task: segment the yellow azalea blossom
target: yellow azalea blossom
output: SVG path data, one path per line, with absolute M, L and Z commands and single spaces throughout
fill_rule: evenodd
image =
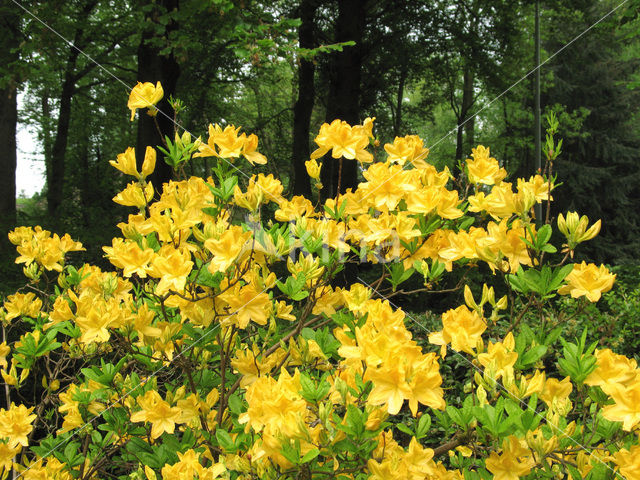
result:
M 38 317 L 39 314 L 42 307 L 42 301 L 36 297 L 34 293 L 30 292 L 25 294 L 19 293 L 9 295 L 4 303 L 4 307 L 6 310 L 6 320 L 11 320 L 23 316 L 34 318 Z
M 587 228 L 589 220 L 587 216 L 579 217 L 578 212 L 568 212 L 565 219 L 564 215 L 559 213 L 557 224 L 559 229 L 567 239 L 567 246 L 571 251 L 580 243 L 587 241 L 597 236 L 601 228 L 601 220 L 596 221 L 591 227 Z
M 208 266 L 208 270 L 212 273 L 220 272 L 224 272 L 232 265 L 247 246 L 246 244 L 252 236 L 251 232 L 243 232 L 241 227 L 237 226 L 231 226 L 217 239 L 212 238 L 208 239 L 204 242 L 204 246 L 213 256 Z
M 0 342 L 0 368 L 6 369 L 8 366 L 7 357 L 10 353 L 12 349 L 8 346 L 6 342 L 2 342 L 1 344 Z
M 148 390 L 145 394 L 138 397 L 137 402 L 141 410 L 132 414 L 130 420 L 133 422 L 146 422 L 152 424 L 151 434 L 151 438 L 155 440 L 164 433 L 173 434 L 176 423 L 180 423 L 181 412 L 178 407 L 172 407 L 164 400 L 160 396 L 156 390 Z
M 53 307 L 53 311 L 49 315 L 49 321 L 44 326 L 45 330 L 56 324 L 69 320 L 73 319 L 74 315 L 68 301 L 62 296 L 56 297 Z
M 123 269 L 123 277 L 130 277 L 135 274 L 142 278 L 147 278 L 147 271 L 154 256 L 154 251 L 149 248 L 141 249 L 137 242 L 129 240 L 124 240 L 120 238 L 114 238 L 112 241 L 112 247 L 103 247 L 107 257 L 115 267 Z
M 623 475 L 626 480 L 640 480 L 640 446 L 636 445 L 632 445 L 628 450 L 623 448 L 613 454 L 615 464 L 621 475 Z
M 608 292 L 612 288 L 616 275 L 610 273 L 608 269 L 602 264 L 599 268 L 594 264 L 588 264 L 584 261 L 580 264 L 575 264 L 572 271 L 566 277 L 567 284 L 561 287 L 557 292 L 561 294 L 571 294 L 572 298 L 577 298 L 581 296 L 586 296 L 589 301 L 596 302 L 601 298 L 602 293 Z
M 486 467 L 494 476 L 494 480 L 517 480 L 521 477 L 528 475 L 536 462 L 533 458 L 529 449 L 523 445 L 525 442 L 512 435 L 503 440 L 502 453 L 491 452 L 485 463 Z
M 606 394 L 609 392 L 609 387 L 619 384 L 626 385 L 635 381 L 638 377 L 637 363 L 635 359 L 630 359 L 623 355 L 616 354 L 609 349 L 597 349 L 595 353 L 597 361 L 597 368 L 585 379 L 584 383 L 590 386 L 600 386 Z
M 513 368 L 519 355 L 513 351 L 513 347 L 509 348 L 506 344 L 506 339 L 505 342 L 489 343 L 486 353 L 482 353 L 478 355 L 478 361 L 486 370 L 490 372 L 492 379 L 497 380 L 503 376 L 508 377 L 513 377 Z M 510 332 L 508 335 L 513 337 Z
M 143 83 L 139 82 L 132 90 L 130 94 L 127 106 L 131 111 L 131 121 L 134 120 L 136 110 L 140 108 L 149 108 L 149 113 L 153 116 L 157 114 L 157 110 L 153 107 L 164 97 L 164 92 L 160 82 L 157 82 L 155 86 L 150 82 Z
M 262 165 L 267 163 L 266 157 L 257 151 L 258 141 L 258 137 L 254 134 L 250 134 L 249 136 L 245 136 L 245 134 L 242 134 L 242 139 L 244 143 L 241 154 L 253 165 L 258 164 Z
M 0 442 L 0 473 L 4 469 L 6 472 L 10 471 L 13 464 L 14 457 L 20 452 L 21 448 L 20 444 L 11 447 L 8 443 Z
M 429 334 L 429 342 L 437 345 L 441 345 L 441 356 L 444 357 L 446 353 L 446 345 L 450 344 L 453 349 L 457 351 L 463 351 L 471 354 L 475 354 L 475 349 L 481 339 L 481 335 L 487 328 L 486 323 L 478 314 L 475 310 L 470 310 L 464 304 L 454 310 L 452 309 L 442 314 L 443 331 Z
M 295 196 L 290 200 L 284 200 L 279 204 L 279 208 L 275 213 L 276 220 L 283 222 L 287 222 L 305 216 L 307 217 L 314 216 L 314 210 L 313 205 L 310 200 L 307 199 L 303 196 Z
M 204 467 L 201 463 L 200 458 L 200 454 L 191 449 L 183 453 L 178 452 L 177 454 L 179 461 L 172 465 L 166 464 L 161 468 L 162 480 L 181 480 L 198 478 L 202 480 L 217 480 L 227 470 L 223 463 L 215 463 L 209 467 Z M 155 473 L 148 467 L 144 467 L 148 480 L 156 480 Z
M 161 295 L 171 290 L 178 292 L 182 292 L 185 287 L 187 277 L 191 271 L 194 263 L 190 260 L 191 256 L 188 250 L 184 249 L 176 249 L 169 245 L 165 245 L 158 251 L 153 260 L 152 266 L 148 273 L 153 277 L 161 279 L 155 289 L 156 294 Z
M 137 178 L 141 175 L 137 172 L 136 161 L 135 149 L 132 147 L 128 147 L 124 153 L 118 154 L 116 160 L 110 160 L 109 163 L 114 167 L 119 170 L 123 173 Z
M 319 134 L 315 137 L 315 142 L 320 147 L 311 154 L 311 159 L 316 159 L 323 156 L 331 150 L 332 157 L 337 159 L 343 157 L 347 159 L 355 159 L 365 163 L 369 163 L 373 161 L 373 155 L 364 149 L 369 145 L 370 131 L 366 128 L 356 126 L 352 127 L 347 122 L 335 119 L 330 125 L 326 123 L 321 126 Z
M 388 155 L 388 162 L 396 163 L 403 165 L 408 162 L 409 164 L 422 165 L 424 159 L 429 155 L 429 149 L 423 147 L 423 141 L 416 135 L 408 135 L 404 137 L 395 137 L 393 144 L 385 144 L 384 149 Z
M 226 159 L 234 159 L 243 156 L 252 164 L 263 164 L 267 163 L 266 157 L 257 151 L 258 142 L 258 138 L 254 133 L 248 136 L 244 133 L 239 135 L 240 128 L 233 125 L 229 125 L 224 128 L 217 124 L 213 125 L 209 124 L 209 137 L 206 143 L 200 143 L 198 148 L 199 152 L 195 153 L 193 157 L 204 157 L 213 156 Z
M 314 159 L 307 161 L 305 163 L 306 170 L 310 178 L 318 180 L 320 177 L 320 173 L 322 165 L 322 163 L 319 163 Z
M 156 162 L 156 151 L 152 146 L 147 146 L 145 152 L 141 173 L 140 177 L 145 178 L 153 172 L 155 168 Z
M 237 325 L 240 329 L 245 329 L 251 320 L 260 325 L 265 325 L 272 309 L 272 304 L 267 293 L 256 290 L 254 286 L 250 284 L 245 286 L 241 286 L 237 284 L 219 296 L 219 299 L 227 304 L 227 313 L 229 316 L 224 321 Z
M 24 405 L 17 406 L 12 402 L 8 410 L 0 409 L 0 438 L 3 437 L 7 440 L 7 443 L 11 449 L 17 445 L 28 446 L 28 436 L 31 432 L 33 428 L 32 423 L 37 418 L 36 415 L 31 413 L 35 407 L 28 408 Z
M 25 263 L 28 267 L 34 262 L 42 267 L 46 270 L 62 271 L 64 261 L 64 257 L 67 252 L 85 250 L 80 242 L 75 242 L 66 234 L 61 237 L 37 226 L 33 228 L 29 227 L 21 227 L 9 233 L 9 239 L 13 244 L 17 246 L 16 250 L 20 255 L 15 261 L 15 263 Z
M 154 192 L 151 182 L 148 182 L 144 187 L 136 182 L 131 182 L 127 187 L 113 198 L 113 201 L 121 205 L 135 207 L 142 209 L 152 200 Z
M 505 169 L 500 167 L 498 161 L 494 158 L 490 156 L 489 148 L 480 145 L 472 150 L 472 154 L 473 160 L 468 159 L 466 163 L 468 171 L 469 179 L 470 183 L 480 183 L 488 185 L 492 185 L 500 183 L 506 177 L 507 173 Z
M 571 404 L 569 397 L 573 389 L 573 385 L 572 385 L 569 377 L 566 377 L 561 381 L 554 378 L 547 378 L 542 391 L 539 395 L 539 398 L 545 402 L 549 409 L 564 415 L 571 409 Z
M 631 431 L 640 424 L 640 378 L 636 377 L 633 381 L 625 385 L 619 384 L 612 384 L 607 386 L 607 394 L 613 399 L 615 403 L 611 405 L 605 405 L 602 410 L 602 416 L 608 420 L 622 422 L 624 431 Z

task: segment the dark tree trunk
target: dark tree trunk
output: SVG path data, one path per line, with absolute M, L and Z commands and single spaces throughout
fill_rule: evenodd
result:
M 294 106 L 292 162 L 293 166 L 293 194 L 311 197 L 311 183 L 305 167 L 305 162 L 309 159 L 310 153 L 309 141 L 310 131 L 310 122 L 314 104 L 315 91 L 314 78 L 315 68 L 312 60 L 300 59 L 298 74 L 298 97 Z M 299 28 L 299 44 L 301 48 L 311 49 L 315 47 L 314 30 L 314 19 L 317 7 L 317 0 L 301 0 L 298 13 L 302 23 Z
M 402 107 L 404 95 L 404 90 L 408 72 L 406 64 L 403 64 L 400 74 L 396 99 L 396 105 L 395 110 L 393 131 L 395 137 L 400 135 L 402 126 Z
M 461 161 L 464 155 L 470 154 L 464 150 L 470 142 L 473 142 L 474 130 L 474 120 L 468 117 L 474 102 L 473 79 L 473 73 L 470 66 L 466 65 L 463 75 L 463 95 L 458 118 L 458 122 L 456 144 L 456 160 Z M 468 134 L 465 143 L 464 133 Z M 471 133 L 471 139 L 468 137 Z
M 15 226 L 16 218 L 16 194 L 15 177 L 17 160 L 16 141 L 17 119 L 17 91 L 20 78 L 17 78 L 14 67 L 19 58 L 17 50 L 20 40 L 19 23 L 19 16 L 16 9 L 11 3 L 2 1 L 0 5 L 0 152 L 0 168 L 2 172 L 0 179 L 0 250 L 4 250 L 9 244 L 6 238 L 7 231 Z
M 474 143 L 475 139 L 475 117 L 469 118 L 473 104 L 475 100 L 474 95 L 474 75 L 471 68 L 467 68 L 464 73 L 463 94 L 463 110 L 465 110 L 466 122 L 464 127 L 465 131 L 465 139 L 464 143 L 466 152 L 465 150 L 462 155 L 470 155 L 471 151 L 471 148 L 475 147 Z
M 65 157 L 67 148 L 71 115 L 72 99 L 75 89 L 75 79 L 73 75 L 77 59 L 78 54 L 77 50 L 72 48 L 67 62 L 67 66 L 60 96 L 60 108 L 55 139 L 51 151 L 50 165 L 47 171 L 47 182 L 48 186 L 47 195 L 47 202 L 49 215 L 54 218 L 62 202 L 64 193 Z
M 97 0 L 87 2 L 76 20 L 77 24 L 73 42 L 74 47 L 70 46 L 65 68 L 59 101 L 59 114 L 57 122 L 55 139 L 51 148 L 50 162 L 47 166 L 47 202 L 48 212 L 52 221 L 55 221 L 58 210 L 63 201 L 64 195 L 65 160 L 69 134 L 69 128 L 71 117 L 73 96 L 75 92 L 77 82 L 83 75 L 76 72 L 77 62 L 80 50 L 84 48 L 84 29 L 89 16 L 97 4 Z
M 330 122 L 336 119 L 343 120 L 352 125 L 359 124 L 360 118 L 361 69 L 362 61 L 362 46 L 364 34 L 366 12 L 365 8 L 366 0 L 338 0 L 338 16 L 336 24 L 335 42 L 355 41 L 356 45 L 347 47 L 341 52 L 334 53 L 330 68 L 330 82 L 326 116 L 326 121 Z M 357 160 L 333 159 L 329 153 L 324 159 L 322 174 L 323 188 L 321 192 L 322 198 L 335 197 L 338 191 L 343 192 L 348 188 L 357 188 Z
M 16 219 L 16 192 L 15 177 L 17 157 L 16 152 L 17 101 L 16 99 L 17 89 L 15 84 L 0 90 L 0 147 L 3 153 L 0 156 L 0 168 L 3 172 L 0 176 L 0 225 L 2 229 L 1 235 L 6 236 L 6 230 L 15 225 Z
M 176 87 L 180 72 L 180 68 L 173 54 L 160 55 L 160 49 L 156 46 L 151 44 L 150 40 L 154 38 L 154 30 L 152 26 L 143 32 L 138 51 L 138 81 L 155 83 L 159 81 L 163 85 L 164 97 L 156 106 L 160 111 L 155 118 L 148 116 L 145 111 L 139 110 L 136 151 L 138 167 L 140 170 L 144 157 L 146 147 L 162 145 L 165 135 L 173 141 L 175 126 L 173 117 L 174 113 L 168 102 L 169 97 L 176 94 Z M 169 181 L 173 175 L 172 168 L 161 159 L 163 155 L 159 154 L 154 173 L 151 175 L 150 179 L 158 191 L 162 188 L 162 184 Z M 151 22 L 157 22 L 157 17 L 165 12 L 171 12 L 177 9 L 179 4 L 178 0 L 163 0 L 156 3 L 154 9 L 147 15 Z M 166 26 L 163 36 L 165 43 L 171 31 L 177 29 L 177 23 L 172 20 Z

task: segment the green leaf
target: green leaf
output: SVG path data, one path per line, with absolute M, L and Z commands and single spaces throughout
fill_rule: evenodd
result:
M 314 448 L 306 453 L 300 460 L 300 463 L 307 463 L 311 461 L 317 457 L 320 453 L 320 450 Z
M 219 428 L 216 431 L 215 435 L 218 442 L 221 447 L 226 450 L 232 452 L 236 450 L 236 446 L 228 432 Z

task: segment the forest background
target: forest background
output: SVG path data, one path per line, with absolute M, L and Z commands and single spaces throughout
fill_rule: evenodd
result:
M 282 179 L 288 195 L 315 193 L 304 166 L 320 124 L 338 118 L 355 125 L 367 117 L 376 117 L 374 133 L 382 145 L 399 135 L 419 134 L 431 150 L 430 160 L 454 171 L 477 144 L 487 145 L 511 177 L 528 177 L 535 172 L 535 1 L 489 0 L 430 1 L 352 0 L 333 1 L 169 0 L 147 1 L 53 0 L 48 2 L 1 0 L 0 7 L 0 213 L 3 233 L 18 225 L 40 225 L 50 230 L 69 233 L 88 248 L 82 260 L 106 265 L 100 246 L 109 244 L 126 212 L 110 200 L 126 181 L 107 164 L 127 147 L 161 144 L 153 119 L 141 114 L 139 122 L 129 122 L 124 102 L 136 81 L 162 82 L 166 96 L 158 108 L 172 116 L 169 97 L 180 98 L 184 106 L 177 121 L 194 136 L 205 135 L 208 123 L 243 125 L 244 131 L 257 134 L 269 162 L 260 169 Z M 571 209 L 604 222 L 600 235 L 580 252 L 584 258 L 617 265 L 632 263 L 640 256 L 640 55 L 638 1 L 557 0 L 539 2 L 541 34 L 541 114 L 557 113 L 564 147 L 557 168 L 559 187 L 554 193 L 553 216 Z M 46 186 L 31 198 L 16 198 L 16 128 L 21 123 L 36 133 L 45 166 Z M 1 290 L 10 291 L 21 272 L 14 264 L 15 251 L 2 234 Z M 323 197 L 334 195 L 336 171 L 323 170 Z M 341 187 L 355 186 L 359 180 L 355 162 L 349 162 Z M 212 165 L 200 158 L 189 163 L 187 173 L 206 175 Z M 161 133 L 174 136 L 172 119 L 159 116 Z M 168 180 L 171 170 L 157 169 L 155 181 Z M 18 109 L 18 93 L 25 99 Z

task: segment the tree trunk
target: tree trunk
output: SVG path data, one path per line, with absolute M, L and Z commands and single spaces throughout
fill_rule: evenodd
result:
M 338 16 L 336 24 L 335 42 L 355 41 L 356 45 L 345 47 L 342 52 L 334 52 L 330 68 L 330 82 L 326 116 L 326 121 L 330 122 L 336 119 L 343 120 L 352 125 L 358 124 L 360 120 L 360 109 L 362 46 L 364 34 L 366 12 L 365 8 L 366 0 L 338 0 Z M 329 153 L 324 159 L 322 174 L 323 187 L 321 194 L 324 199 L 336 196 L 338 191 L 342 193 L 348 188 L 357 188 L 357 161 L 344 159 L 333 159 Z
M 55 217 L 62 202 L 64 193 L 65 158 L 68 140 L 71 115 L 72 99 L 75 89 L 75 80 L 73 74 L 75 68 L 78 52 L 76 49 L 72 48 L 67 63 L 60 99 L 60 107 L 55 138 L 51 152 L 51 160 L 47 174 L 47 182 L 48 186 L 47 197 L 48 212 L 52 219 Z
M 402 124 L 402 107 L 404 95 L 404 90 L 407 77 L 408 71 L 406 64 L 403 64 L 401 69 L 397 93 L 396 100 L 396 105 L 394 119 L 394 124 L 393 131 L 394 137 L 399 136 L 401 132 Z
M 50 217 L 54 222 L 64 196 L 65 159 L 68 141 L 72 107 L 72 101 L 76 88 L 76 84 L 80 77 L 76 72 L 77 60 L 81 50 L 84 46 L 83 42 L 84 30 L 88 17 L 97 4 L 97 0 L 87 2 L 76 21 L 77 25 L 73 42 L 75 46 L 70 46 L 64 73 L 59 102 L 59 114 L 57 122 L 56 136 L 52 146 L 50 162 L 47 166 L 47 206 Z
M 475 116 L 469 118 L 472 106 L 475 100 L 474 95 L 474 74 L 470 67 L 467 67 L 464 73 L 463 94 L 463 109 L 465 112 L 466 122 L 464 126 L 465 134 L 465 151 L 462 155 L 469 155 L 471 152 L 471 148 L 474 148 L 475 136 Z
M 18 29 L 19 23 L 19 16 L 15 7 L 8 2 L 1 2 L 0 7 L 0 122 L 0 168 L 2 172 L 0 179 L 0 225 L 1 231 L 0 250 L 4 250 L 9 244 L 6 240 L 7 231 L 15 226 L 16 218 L 16 192 L 15 177 L 17 159 L 16 142 L 17 118 L 17 89 L 20 80 L 13 69 L 14 65 L 20 59 L 16 49 L 19 47 L 20 37 Z
M 3 153 L 0 157 L 0 167 L 3 173 L 0 177 L 0 223 L 2 230 L 2 235 L 6 235 L 6 230 L 14 225 L 16 221 L 16 190 L 15 177 L 17 157 L 16 150 L 17 106 L 17 89 L 15 84 L 0 90 L 0 147 Z
M 156 105 L 160 111 L 155 118 L 148 116 L 145 111 L 139 110 L 136 152 L 138 167 L 140 169 L 143 161 L 146 147 L 162 145 L 165 135 L 173 141 L 175 125 L 173 118 L 174 113 L 168 101 L 169 97 L 176 94 L 176 87 L 180 72 L 180 68 L 173 54 L 161 55 L 159 47 L 150 44 L 150 40 L 154 38 L 154 26 L 143 31 L 141 40 L 138 50 L 138 81 L 155 83 L 160 81 L 164 91 L 164 98 Z M 158 154 L 155 170 L 150 179 L 158 192 L 162 188 L 162 184 L 169 181 L 173 175 L 172 168 L 162 160 L 162 155 Z M 163 0 L 158 2 L 148 15 L 148 19 L 155 23 L 163 11 L 172 12 L 178 8 L 179 0 Z M 168 41 L 169 32 L 178 28 L 176 21 L 171 20 L 166 26 L 163 36 L 164 43 Z
M 314 104 L 315 91 L 314 78 L 315 68 L 312 60 L 300 58 L 298 72 L 298 97 L 294 106 L 292 162 L 293 166 L 293 194 L 311 197 L 311 183 L 305 167 L 305 161 L 309 160 L 310 152 L 309 142 L 310 130 L 310 122 Z M 315 47 L 314 30 L 314 19 L 317 7 L 317 0 L 301 0 L 299 7 L 299 14 L 301 21 L 299 29 L 299 44 L 301 48 L 311 49 Z
M 464 155 L 470 154 L 470 147 L 474 140 L 474 118 L 469 119 L 469 114 L 474 101 L 474 92 L 473 87 L 474 77 L 470 66 L 465 65 L 463 76 L 463 94 L 458 121 L 456 145 L 456 160 L 461 161 Z M 466 134 L 466 140 L 464 135 L 462 134 Z

